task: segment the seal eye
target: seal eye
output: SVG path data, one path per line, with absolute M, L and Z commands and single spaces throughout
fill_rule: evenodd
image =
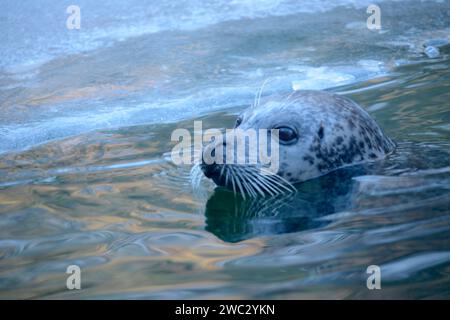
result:
M 239 116 L 236 120 L 235 127 L 236 128 L 242 123 L 243 119 L 240 117 Z
M 275 129 L 278 129 L 279 131 L 279 140 L 284 144 L 290 144 L 295 143 L 298 139 L 298 137 L 296 131 L 291 128 L 287 127 L 279 127 Z

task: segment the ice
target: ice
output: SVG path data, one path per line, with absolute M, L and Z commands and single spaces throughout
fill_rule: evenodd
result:
M 249 106 L 262 83 L 269 79 L 262 96 L 304 89 L 332 89 L 387 75 L 398 66 L 409 65 L 426 54 L 431 58 L 445 56 L 444 46 L 448 43 L 450 6 L 449 2 L 381 1 L 383 30 L 390 30 L 384 34 L 373 32 L 364 27 L 367 17 L 366 8 L 372 1 L 332 0 L 283 0 L 205 1 L 201 0 L 153 2 L 151 6 L 139 0 L 98 2 L 83 0 L 77 1 L 82 13 L 81 30 L 65 29 L 66 3 L 53 0 L 19 1 L 2 1 L 0 13 L 0 127 L 0 153 L 20 150 L 53 140 L 96 130 L 144 124 L 163 123 L 195 118 L 203 114 L 223 109 Z M 440 12 L 433 20 L 426 18 Z

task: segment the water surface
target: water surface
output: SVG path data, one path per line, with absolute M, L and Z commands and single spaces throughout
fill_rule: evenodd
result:
M 302 7 L 294 1 L 258 2 L 181 2 L 177 5 L 114 1 L 106 5 L 81 2 L 83 28 L 75 33 L 64 29 L 66 4 L 61 0 L 44 15 L 42 25 L 37 20 L 34 2 L 4 2 L 1 22 L 0 111 L 0 297 L 42 299 L 137 298 L 162 299 L 255 298 L 450 298 L 450 49 L 450 5 L 441 1 L 411 1 L 381 2 L 383 30 L 370 32 L 365 26 L 367 3 L 308 1 Z M 385 160 L 360 168 L 350 168 L 299 185 L 297 195 L 247 202 L 203 180 L 203 194 L 193 193 L 188 166 L 175 166 L 170 159 L 170 133 L 177 128 L 192 129 L 194 120 L 203 120 L 205 127 L 231 128 L 237 114 L 250 105 L 263 80 L 270 79 L 262 97 L 291 91 L 295 88 L 328 90 L 346 95 L 363 105 L 398 145 L 396 152 Z M 66 267 L 73 264 L 82 267 L 82 290 L 69 291 L 66 287 Z M 382 269 L 382 290 L 368 290 L 366 268 L 374 263 Z M 432 59 L 423 53 L 425 43 L 438 44 L 439 56 Z

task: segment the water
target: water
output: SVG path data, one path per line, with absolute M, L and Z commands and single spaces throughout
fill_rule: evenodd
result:
M 367 1 L 273 1 L 151 3 L 112 1 L 102 5 L 79 0 L 82 16 L 81 30 L 65 30 L 66 8 L 71 3 L 63 1 L 4 1 L 1 5 L 0 68 L 0 298 L 425 298 L 450 298 L 450 110 L 450 3 L 443 1 L 381 1 L 382 31 L 369 31 L 365 26 Z M 232 127 L 237 114 L 251 103 L 254 95 L 265 79 L 270 80 L 262 96 L 299 89 L 324 89 L 346 95 L 364 106 L 399 145 L 393 156 L 363 168 L 351 168 L 299 185 L 297 195 L 258 201 L 243 201 L 203 180 L 203 193 L 193 194 L 187 166 L 175 166 L 170 160 L 170 133 L 177 128 L 192 128 L 194 120 L 204 120 L 204 127 Z M 82 268 L 82 290 L 66 290 L 66 267 L 74 263 Z M 382 290 L 368 290 L 366 268 L 374 263 L 382 269 Z

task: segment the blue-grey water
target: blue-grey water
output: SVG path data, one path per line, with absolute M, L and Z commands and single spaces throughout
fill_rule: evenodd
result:
M 169 298 L 191 299 L 226 298 L 383 298 L 450 298 L 450 1 L 379 1 L 382 30 L 368 30 L 366 10 L 371 1 L 332 0 L 152 1 L 15 1 L 5 0 L 0 3 L 0 248 L 0 298 L 40 299 Z M 170 159 L 172 131 L 177 128 L 192 128 L 194 120 L 204 120 L 204 127 L 231 128 L 237 114 L 250 105 L 262 83 L 268 79 L 262 98 L 296 89 L 322 89 L 346 95 L 361 104 L 398 144 L 397 151 L 386 159 L 363 168 L 351 168 L 299 185 L 297 195 L 247 202 L 204 181 L 201 194 L 192 190 L 188 166 L 175 166 Z M 368 290 L 366 268 L 373 264 L 381 267 L 381 290 Z M 77 4 L 82 12 L 80 30 L 66 28 L 67 6 Z M 78 265 L 81 269 L 81 290 L 67 290 L 67 266 Z

